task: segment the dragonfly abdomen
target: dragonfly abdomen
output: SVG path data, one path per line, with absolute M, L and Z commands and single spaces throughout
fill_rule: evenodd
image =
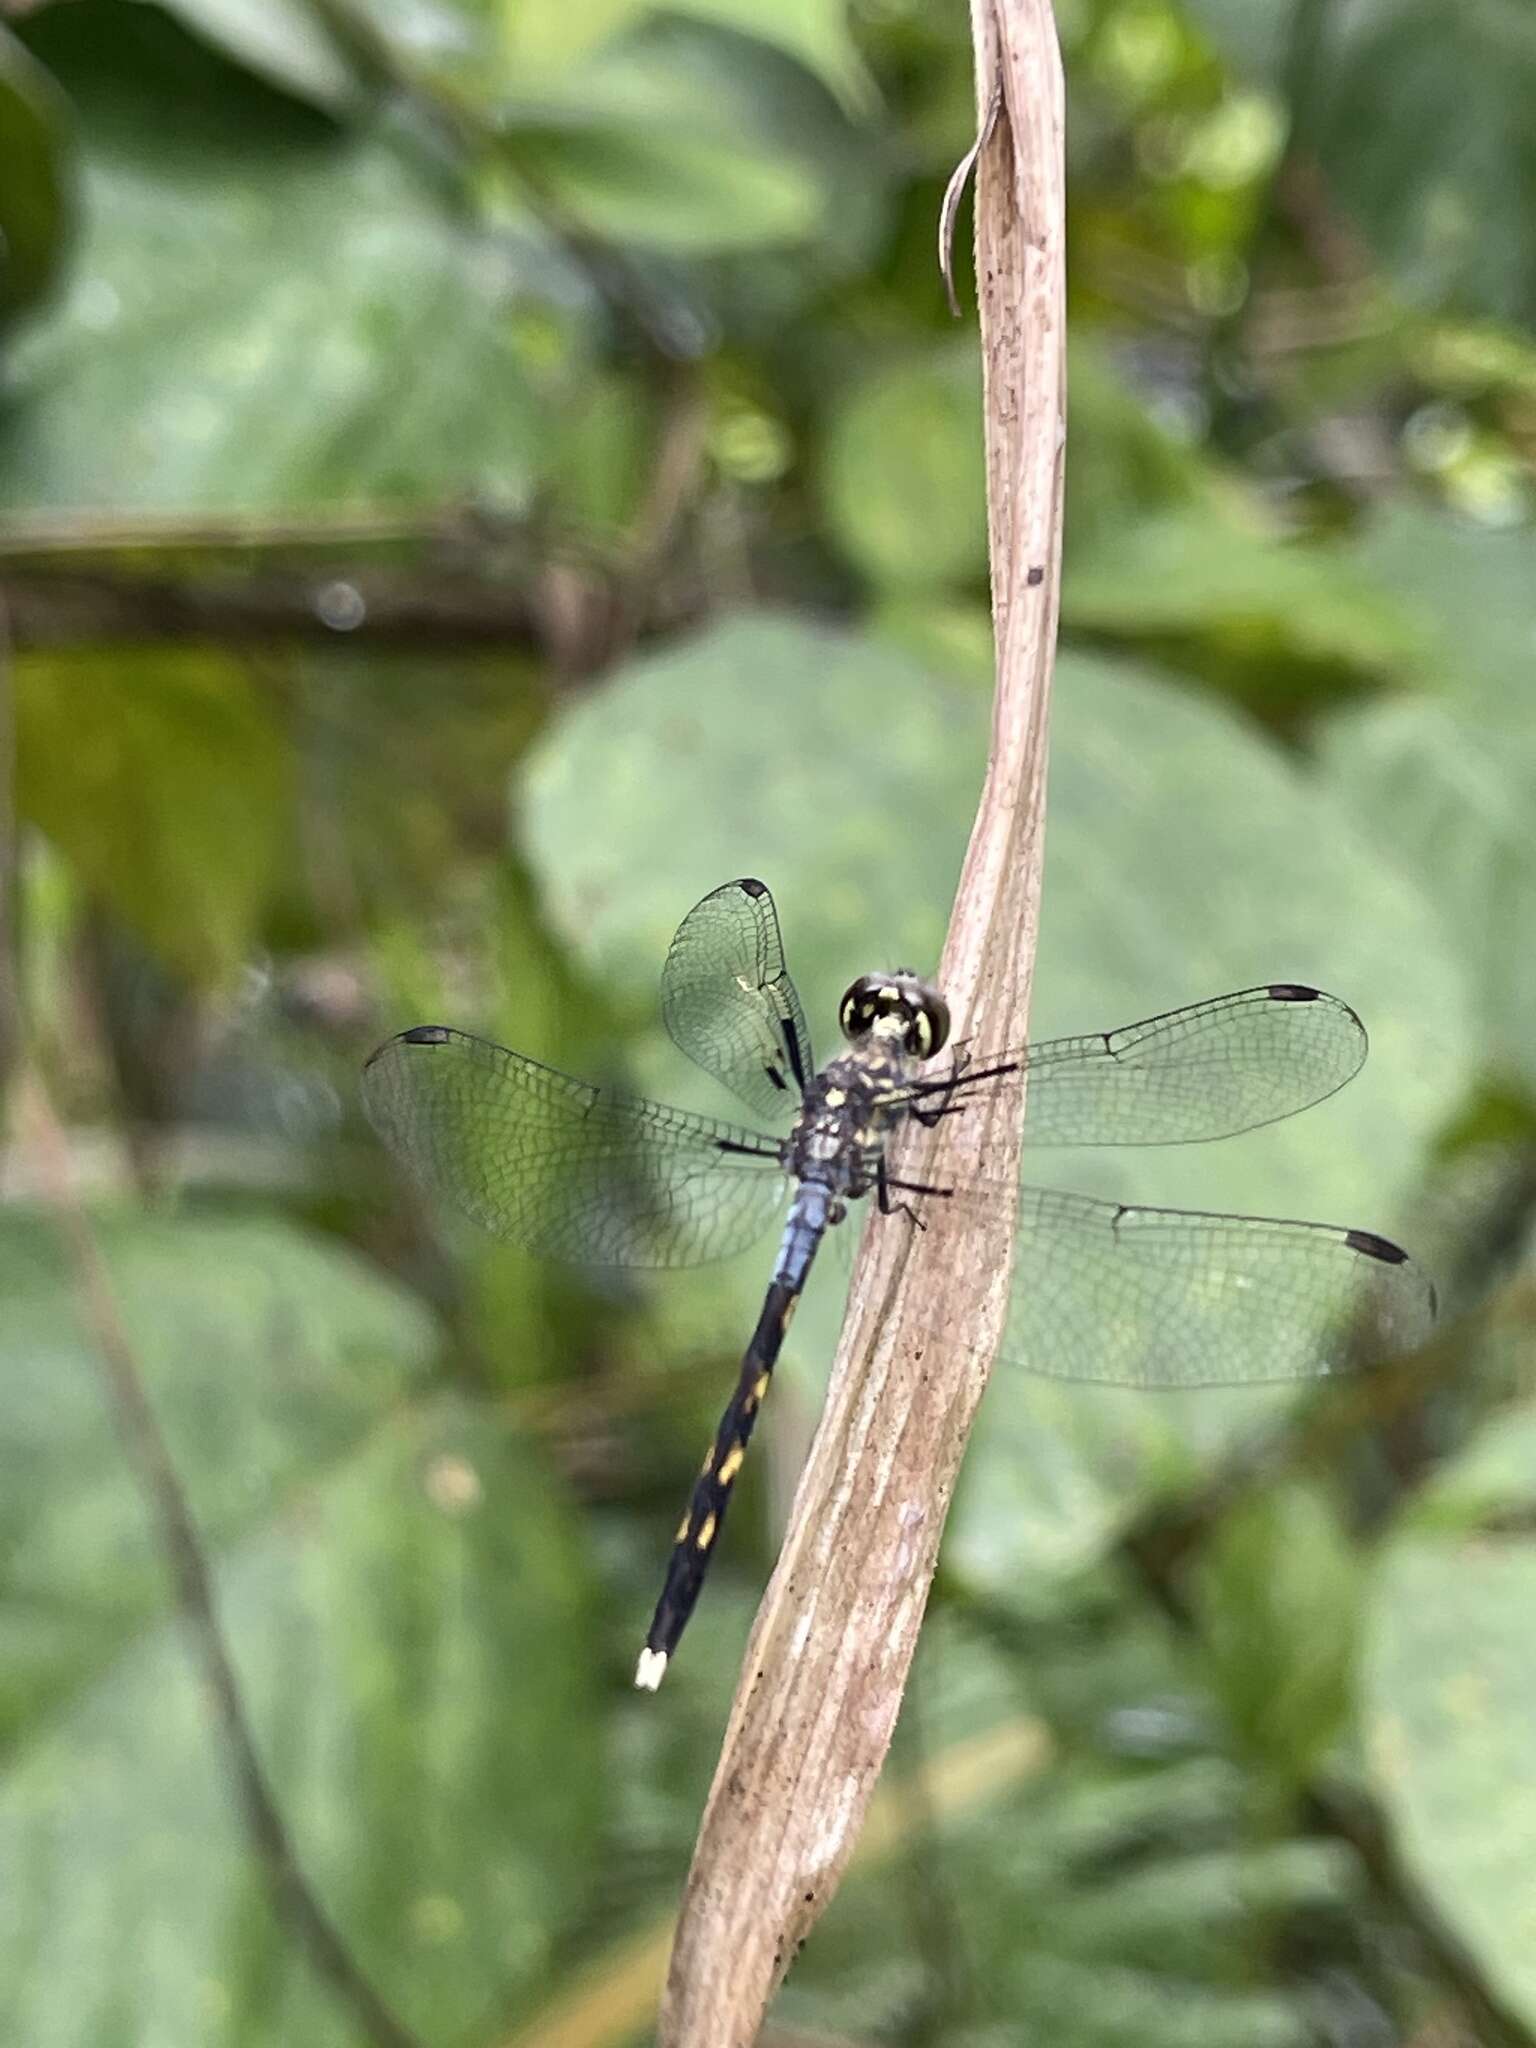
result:
M 722 1529 L 737 1478 L 791 1320 L 825 1229 L 842 1214 L 828 1187 L 809 1182 L 798 1189 L 786 1225 L 779 1258 L 755 1330 L 744 1355 L 737 1385 L 705 1457 L 678 1529 L 662 1592 L 637 1665 L 635 1683 L 641 1689 L 656 1691 L 695 1606 Z

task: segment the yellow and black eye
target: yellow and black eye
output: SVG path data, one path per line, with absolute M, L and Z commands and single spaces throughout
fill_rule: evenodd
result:
M 950 1018 L 947 1004 L 937 991 L 923 984 L 917 984 L 918 1000 L 905 1033 L 905 1048 L 910 1055 L 925 1060 L 932 1058 L 943 1048 L 949 1036 Z
M 846 1038 L 854 1040 L 867 1034 L 880 1014 L 879 991 L 882 985 L 879 977 L 863 976 L 853 983 L 843 996 L 839 1010 L 839 1023 Z
M 840 1004 L 839 1021 L 845 1036 L 854 1043 L 884 1025 L 910 1056 L 926 1060 L 934 1056 L 947 1041 L 950 1020 L 947 1006 L 935 990 L 905 969 L 883 976 L 863 976 L 849 987 Z

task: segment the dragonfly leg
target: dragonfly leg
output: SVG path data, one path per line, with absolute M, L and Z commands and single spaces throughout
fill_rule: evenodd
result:
M 955 1190 L 935 1185 L 894 1180 L 888 1173 L 885 1162 L 881 1160 L 877 1165 L 876 1184 L 878 1207 L 882 1215 L 902 1214 L 918 1229 L 926 1229 L 926 1224 L 912 1204 L 906 1201 L 892 1202 L 891 1195 L 893 1190 L 900 1193 L 942 1198 L 951 1196 Z
M 955 1092 L 965 1078 L 970 1059 L 969 1042 L 963 1042 L 952 1048 L 950 1073 L 941 1081 L 934 1083 L 929 1091 L 938 1098 L 930 1104 L 921 1104 L 915 1099 L 910 1102 L 910 1113 L 918 1123 L 927 1128 L 934 1128 L 944 1116 L 960 1113 L 967 1104 L 953 1100 Z

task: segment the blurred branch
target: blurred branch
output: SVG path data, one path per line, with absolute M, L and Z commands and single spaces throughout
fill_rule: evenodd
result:
M 104 570 L 9 572 L 5 585 L 18 647 L 63 647 L 107 641 L 124 644 L 211 637 L 227 644 L 308 641 L 334 646 L 355 634 L 360 645 L 441 648 L 459 646 L 542 652 L 542 633 L 531 600 L 517 588 L 430 573 L 418 577 L 350 569 L 343 577 L 293 571 L 233 576 L 152 576 Z
M 352 549 L 359 545 L 396 542 L 418 545 L 468 540 L 479 529 L 516 536 L 517 526 L 491 520 L 471 506 L 411 510 L 361 507 L 331 511 L 318 506 L 302 515 L 157 511 L 151 514 L 86 508 L 65 513 L 47 512 L 0 516 L 0 561 L 90 553 L 175 550 Z
M 1003 1203 L 984 1229 L 947 1219 L 938 1203 L 924 1233 L 873 1228 L 866 1234 L 826 1406 L 795 1502 L 781 1556 L 757 1618 L 690 1870 L 658 2036 L 664 2048 L 743 2048 L 757 2039 L 770 1998 L 845 1872 L 895 1725 L 956 1476 L 1004 1318 L 1014 1218 Z M 1049 0 L 977 0 L 973 18 L 980 120 L 1001 83 L 1004 109 L 978 161 L 976 222 L 997 685 L 990 761 L 939 974 L 954 1009 L 981 1042 L 1013 1043 L 1024 1024 L 1036 934 L 1043 830 L 1046 714 L 1056 629 L 1064 427 L 1064 112 L 1060 58 Z M 1023 1105 L 999 1103 L 965 1138 L 1007 1185 L 1016 1173 Z M 903 1175 L 943 1182 L 942 1148 L 931 1137 L 904 1150 Z
M 47 1093 L 34 1074 L 24 1083 L 24 1108 L 52 1210 L 72 1265 L 81 1316 L 101 1363 L 126 1451 L 149 1501 L 173 1579 L 179 1610 L 193 1640 L 231 1765 L 238 1801 L 280 1921 L 301 1942 L 314 1966 L 375 2048 L 423 2048 L 423 2044 L 392 2012 L 358 1965 L 312 1888 L 302 1869 L 263 1769 L 217 1614 L 211 1570 L 117 1306 L 111 1277 L 71 1181 L 67 1141 Z
M 696 498 L 703 473 L 711 411 L 707 394 L 693 370 L 677 367 L 669 375 L 658 448 L 647 490 L 630 530 L 618 605 L 606 652 L 608 661 L 618 660 L 632 646 L 644 620 L 654 611 L 656 586 L 665 569 L 678 529 Z

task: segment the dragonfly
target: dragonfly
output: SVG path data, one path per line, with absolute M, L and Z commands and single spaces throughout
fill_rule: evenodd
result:
M 641 1689 L 658 1688 L 696 1604 L 793 1313 L 823 1238 L 862 1197 L 921 1226 L 923 1206 L 1017 1202 L 1015 1252 L 1000 1356 L 1039 1374 L 1150 1389 L 1306 1380 L 1417 1346 L 1435 1319 L 1434 1287 L 1399 1245 L 1365 1228 L 1114 1203 L 1042 1187 L 904 1180 L 892 1162 L 892 1142 L 904 1126 L 961 1117 L 993 1090 L 1025 1087 L 1025 1147 L 1175 1144 L 1218 1139 L 1274 1122 L 1326 1099 L 1357 1073 L 1368 1050 L 1364 1025 L 1346 1002 L 1307 985 L 1276 983 L 1240 990 L 1113 1030 L 982 1052 L 950 1042 L 950 1013 L 940 990 L 908 969 L 860 975 L 838 1006 L 844 1048 L 818 1069 L 769 888 L 750 876 L 713 889 L 681 921 L 660 980 L 664 1022 L 677 1047 L 742 1100 L 768 1129 L 719 1120 L 580 1079 L 450 1025 L 419 1025 L 393 1036 L 369 1057 L 361 1078 L 365 1109 L 382 1139 L 427 1188 L 492 1233 L 542 1255 L 593 1267 L 680 1268 L 740 1253 L 779 1225 L 779 1253 L 732 1394 L 690 1494 L 635 1675 Z

